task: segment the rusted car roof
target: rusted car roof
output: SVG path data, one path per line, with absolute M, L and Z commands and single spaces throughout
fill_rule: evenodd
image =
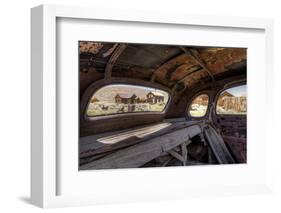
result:
M 230 71 L 233 67 L 242 66 L 246 66 L 246 48 L 238 48 L 190 47 L 167 45 L 154 45 L 109 43 L 81 41 L 79 44 L 80 58 L 80 72 L 81 82 L 80 89 L 87 86 L 87 82 L 91 82 L 103 78 L 109 68 L 111 77 L 125 77 L 153 81 L 159 83 L 177 91 L 180 91 L 194 86 L 205 81 L 214 81 L 220 74 Z

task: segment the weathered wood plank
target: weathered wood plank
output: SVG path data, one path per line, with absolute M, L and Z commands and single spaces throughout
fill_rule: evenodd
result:
M 188 153 L 187 146 L 184 142 L 183 144 L 181 144 L 182 155 L 184 160 L 183 162 L 184 166 L 186 165 L 187 157 Z
M 164 167 L 168 165 L 168 164 L 172 159 L 172 157 L 171 157 L 165 161 L 161 166 L 162 167 Z
M 224 142 L 222 137 L 216 132 L 214 128 L 209 125 L 208 125 L 204 127 L 204 134 L 207 139 L 207 143 L 208 143 L 218 162 L 221 164 L 230 164 L 235 163 L 235 161 L 231 155 Z
M 161 124 L 152 125 L 124 132 L 97 139 L 97 141 L 106 144 L 112 144 L 117 143 L 133 136 L 140 138 L 150 135 L 154 133 L 171 125 L 171 123 L 159 123 Z
M 159 156 L 164 152 L 166 152 L 180 145 L 201 132 L 201 129 L 199 125 L 193 125 L 188 127 L 171 132 L 143 142 L 115 152 L 106 156 L 103 158 L 81 166 L 80 167 L 81 170 L 90 169 L 102 169 L 125 168 L 136 168 L 141 166 Z
M 141 138 L 131 136 L 131 137 L 118 142 L 118 143 L 108 145 L 104 145 L 104 146 L 97 149 L 95 147 L 96 140 L 97 140 L 102 136 L 95 136 L 90 140 L 93 140 L 92 145 L 88 142 L 87 141 L 86 147 L 81 147 L 82 146 L 86 146 L 84 145 L 80 143 L 80 153 L 80 158 L 85 158 L 90 157 L 104 153 L 118 150 L 119 149 L 127 147 L 141 142 L 166 134 L 170 132 L 200 123 L 201 122 L 195 121 L 191 121 L 193 122 L 177 122 L 170 125 L 167 125 L 167 127 L 160 130 L 149 135 L 147 135 Z M 127 133 L 123 131 L 120 133 L 112 133 L 111 136 L 112 138 L 114 135 L 118 135 L 117 136 L 122 133 Z M 137 132 L 138 128 L 133 130 Z M 95 148 L 91 149 L 91 146 Z
M 166 151 L 175 158 L 184 163 L 185 160 L 184 160 L 183 156 L 173 150 L 168 150 L 170 151 Z

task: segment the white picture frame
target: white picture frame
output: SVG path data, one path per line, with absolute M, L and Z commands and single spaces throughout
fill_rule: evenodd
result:
M 31 199 L 32 203 L 43 208 L 65 206 L 88 205 L 103 203 L 130 202 L 136 202 L 146 200 L 158 200 L 173 199 L 203 196 L 246 194 L 270 192 L 271 184 L 270 161 L 266 160 L 270 156 L 269 152 L 264 153 L 262 159 L 265 163 L 259 168 L 255 168 L 256 174 L 265 174 L 251 184 L 247 181 L 242 179 L 231 184 L 227 182 L 215 185 L 199 185 L 201 179 L 194 183 L 193 188 L 187 185 L 181 189 L 169 182 L 163 190 L 157 186 L 151 186 L 151 192 L 141 191 L 136 186 L 134 194 L 131 184 L 123 185 L 124 191 L 118 192 L 119 188 L 110 193 L 110 189 L 105 189 L 106 192 L 98 191 L 94 194 L 85 193 L 85 184 L 80 193 L 66 193 L 70 191 L 76 191 L 79 187 L 76 181 L 83 180 L 88 184 L 89 180 L 84 172 L 82 179 L 69 178 L 68 184 L 66 179 L 62 177 L 68 174 L 64 169 L 63 162 L 70 156 L 60 157 L 64 144 L 57 144 L 59 132 L 57 128 L 59 113 L 57 109 L 60 102 L 58 92 L 61 83 L 57 72 L 59 68 L 57 57 L 58 43 L 59 19 L 81 20 L 106 22 L 117 21 L 120 27 L 124 23 L 135 23 L 152 24 L 160 29 L 164 26 L 166 30 L 177 26 L 183 27 L 194 26 L 204 29 L 222 29 L 227 31 L 252 30 L 263 33 L 261 38 L 264 52 L 260 55 L 263 67 L 260 72 L 261 76 L 257 81 L 264 82 L 265 86 L 260 90 L 267 102 L 261 105 L 265 107 L 273 103 L 273 99 L 269 92 L 273 89 L 272 80 L 274 78 L 273 67 L 273 21 L 269 19 L 206 16 L 200 15 L 155 13 L 147 11 L 132 11 L 82 7 L 43 5 L 31 9 L 31 18 L 32 28 L 31 32 L 32 76 L 32 114 L 31 173 Z M 108 175 L 114 175 L 120 179 L 125 179 L 128 174 L 127 170 L 120 170 L 103 174 L 92 173 L 89 175 L 100 175 L 99 181 L 107 180 Z M 264 116 L 266 120 L 264 126 L 267 138 L 264 145 L 267 149 L 271 138 L 270 133 L 274 130 L 267 128 L 271 118 Z M 143 181 L 147 181 L 147 177 L 160 175 L 159 170 L 155 169 L 138 171 L 146 174 Z M 182 170 L 172 168 L 162 171 L 161 175 L 173 173 L 172 177 L 183 175 Z M 198 167 L 192 171 L 198 170 L 199 172 L 207 170 L 211 173 L 218 172 L 217 177 L 221 174 L 221 168 L 210 167 L 206 168 Z M 251 173 L 247 167 L 242 166 L 231 169 Z M 60 193 L 63 184 L 69 189 L 64 193 Z M 260 112 L 264 108 L 260 108 L 249 117 L 250 120 L 255 117 L 254 113 Z M 137 175 L 136 170 L 131 170 L 130 175 Z M 68 152 L 68 155 L 75 157 L 77 153 Z M 262 150 L 256 150 L 252 152 L 259 152 Z M 216 178 L 215 174 L 210 178 Z M 250 77 L 249 81 L 254 82 Z M 77 165 L 73 165 L 74 170 Z M 249 174 L 249 179 L 253 177 Z

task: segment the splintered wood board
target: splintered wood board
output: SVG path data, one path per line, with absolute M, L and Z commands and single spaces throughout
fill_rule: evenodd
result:
M 175 122 L 169 121 L 171 122 L 164 122 L 153 124 L 138 127 L 122 130 L 98 134 L 90 136 L 82 137 L 79 140 L 79 148 L 80 156 L 83 152 L 87 152 L 89 150 L 98 150 L 98 149 L 110 146 L 114 146 L 126 140 L 124 136 L 124 140 L 116 141 L 116 143 L 108 144 L 107 144 L 97 141 L 103 138 L 108 138 L 112 137 L 114 139 L 115 136 L 121 135 L 123 134 L 128 136 L 127 133 L 131 131 L 132 135 L 133 136 L 127 137 L 130 138 L 135 137 L 144 140 L 149 139 L 153 137 L 168 133 L 172 131 L 192 125 L 199 123 L 198 121 L 183 121 Z M 157 131 L 150 131 L 152 132 L 146 134 L 142 134 L 140 138 L 135 135 L 138 134 L 139 130 L 143 131 L 145 129 L 154 129 L 155 125 L 158 129 Z
M 166 134 L 160 136 L 121 150 L 115 152 L 103 158 L 84 165 L 80 167 L 81 170 L 94 169 L 102 169 L 125 168 L 137 168 L 159 156 L 164 152 L 166 152 L 178 146 L 183 143 L 187 142 L 188 140 L 201 132 L 201 129 L 199 125 L 194 125 L 188 127 L 173 131 L 173 132 Z
M 207 140 L 207 141 L 217 160 L 220 164 L 230 164 L 235 163 L 235 162 L 229 151 L 226 146 L 221 135 L 218 134 L 214 128 L 209 125 L 204 128 L 204 135 L 206 136 Z

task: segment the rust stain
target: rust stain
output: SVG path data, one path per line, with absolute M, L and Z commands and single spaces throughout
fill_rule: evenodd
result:
M 185 73 L 188 69 L 197 64 L 192 58 L 192 57 L 185 54 L 182 54 L 172 59 L 158 68 L 155 72 L 156 77 L 155 78 L 157 81 L 169 86 L 174 83 L 174 82 L 176 79 L 180 79 Z
M 193 58 L 186 54 L 183 54 L 179 56 L 172 59 L 157 69 L 155 75 L 155 79 L 159 82 L 167 86 L 173 86 L 175 82 L 180 80 L 189 73 L 190 73 L 194 70 L 198 70 L 190 75 L 184 80 L 184 84 L 189 87 L 199 82 L 200 80 L 208 77 L 206 70 L 200 70 L 200 66 Z M 227 67 L 235 63 L 241 62 L 242 60 L 246 60 L 246 48 L 203 48 L 198 50 L 198 56 L 205 64 L 208 70 L 214 75 L 227 71 Z
M 90 53 L 97 54 L 101 49 L 104 45 L 102 43 L 96 42 L 83 41 L 79 42 L 79 49 L 80 53 Z
M 195 84 L 199 82 L 200 80 L 208 77 L 208 73 L 204 70 L 199 70 L 199 71 L 192 73 L 189 77 L 184 80 L 184 83 L 186 87 L 190 88 Z
M 227 67 L 233 64 L 241 61 L 246 59 L 246 49 L 244 48 L 222 48 L 215 51 L 202 51 L 199 56 L 206 64 L 207 68 L 215 75 L 222 72 L 226 71 Z
M 112 76 L 117 77 L 123 77 L 147 80 L 153 79 L 157 82 L 171 88 L 177 84 L 176 92 L 180 92 L 185 88 L 190 88 L 199 83 L 203 79 L 207 79 L 209 76 L 207 70 L 214 76 L 223 72 L 227 72 L 228 68 L 229 67 L 234 64 L 246 60 L 247 56 L 247 52 L 246 48 L 194 48 L 190 48 L 196 52 L 196 56 L 203 64 L 200 65 L 198 61 L 188 54 L 183 52 L 179 55 L 167 61 L 163 64 L 156 68 L 159 65 L 149 68 L 139 67 L 129 63 L 118 67 L 118 58 L 117 60 L 117 64 L 113 69 Z M 101 53 L 101 49 L 107 47 L 104 43 L 95 42 L 81 41 L 79 44 L 80 53 L 91 53 L 97 55 Z M 101 78 L 102 76 L 99 72 L 91 70 L 87 73 L 81 73 L 81 77 L 82 81 L 88 82 L 88 78 L 92 80 L 97 80 L 92 76 L 97 76 L 97 78 Z M 118 45 L 115 43 L 102 54 L 103 59 L 112 55 Z M 205 71 L 203 67 L 207 68 Z

